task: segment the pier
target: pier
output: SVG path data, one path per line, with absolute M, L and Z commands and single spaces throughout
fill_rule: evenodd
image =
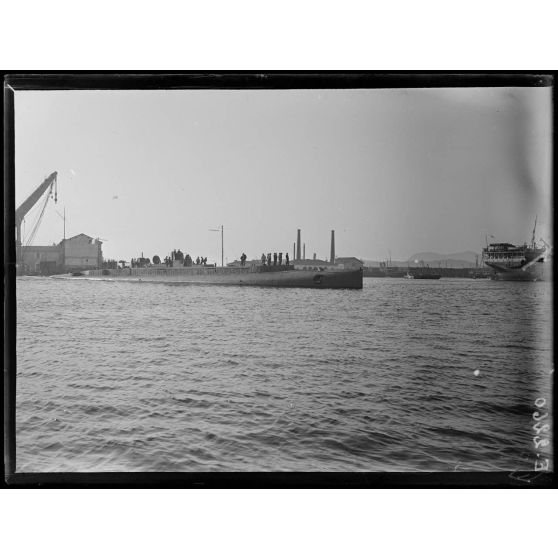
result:
M 486 267 L 444 268 L 446 267 L 417 267 L 364 267 L 364 277 L 369 277 L 402 278 L 408 273 L 411 275 L 416 274 L 432 273 L 447 278 L 465 278 L 484 279 L 493 277 L 494 273 L 490 268 Z

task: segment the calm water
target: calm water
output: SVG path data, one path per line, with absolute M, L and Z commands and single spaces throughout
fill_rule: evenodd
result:
M 363 291 L 334 291 L 122 283 L 106 281 L 21 278 L 17 280 L 17 470 L 21 472 L 52 471 L 464 471 L 533 470 L 537 452 L 548 458 L 550 446 L 534 450 L 533 411 L 549 411 L 552 374 L 552 284 L 468 280 L 410 281 L 402 279 L 365 279 Z

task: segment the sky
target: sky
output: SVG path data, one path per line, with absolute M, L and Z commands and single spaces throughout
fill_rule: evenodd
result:
M 49 245 L 62 241 L 66 213 L 66 238 L 82 233 L 103 240 L 103 257 L 128 260 L 141 255 L 165 257 L 174 249 L 221 263 L 221 234 L 212 230 L 223 226 L 225 261 L 233 261 L 245 252 L 250 260 L 268 252 L 291 252 L 300 228 L 307 257 L 329 258 L 331 229 L 336 231 L 336 254 L 374 260 L 405 260 L 424 250 L 447 254 L 471 250 L 479 254 L 486 240 L 519 244 L 529 240 L 537 216 L 537 237 L 551 241 L 552 111 L 551 88 L 449 88 L 445 89 L 75 91 L 16 91 L 15 100 L 16 207 L 20 205 L 52 171 L 58 171 L 58 204 L 50 200 L 33 245 Z M 22 233 L 28 236 L 42 208 L 40 201 L 27 216 Z

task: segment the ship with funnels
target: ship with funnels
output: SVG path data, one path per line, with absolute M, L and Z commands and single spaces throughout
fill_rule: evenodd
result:
M 536 221 L 533 229 L 531 242 L 518 246 L 508 243 L 495 243 L 487 244 L 482 253 L 484 264 L 495 271 L 493 279 L 508 281 L 546 281 L 551 280 L 551 248 L 544 240 L 540 239 L 542 245 L 538 245 L 535 241 Z

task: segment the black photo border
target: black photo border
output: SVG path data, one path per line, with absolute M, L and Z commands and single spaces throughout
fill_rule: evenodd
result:
M 439 487 L 543 488 L 555 486 L 554 472 L 528 471 L 488 472 L 436 472 L 404 473 L 390 472 L 344 473 L 285 472 L 221 473 L 170 473 L 166 472 L 94 473 L 16 473 L 16 308 L 15 291 L 16 282 L 15 251 L 15 131 L 14 96 L 16 91 L 31 90 L 105 90 L 210 89 L 377 89 L 400 88 L 479 87 L 548 87 L 554 84 L 555 71 L 541 71 L 509 72 L 384 72 L 269 72 L 265 71 L 219 72 L 78 72 L 4 72 L 4 135 L 4 330 L 4 407 L 3 450 L 4 483 L 8 487 L 119 487 L 179 488 L 350 488 Z M 553 129 L 556 130 L 555 98 L 553 93 Z M 554 207 L 552 199 L 552 211 L 554 227 Z M 555 386 L 553 381 L 553 396 L 555 401 Z

